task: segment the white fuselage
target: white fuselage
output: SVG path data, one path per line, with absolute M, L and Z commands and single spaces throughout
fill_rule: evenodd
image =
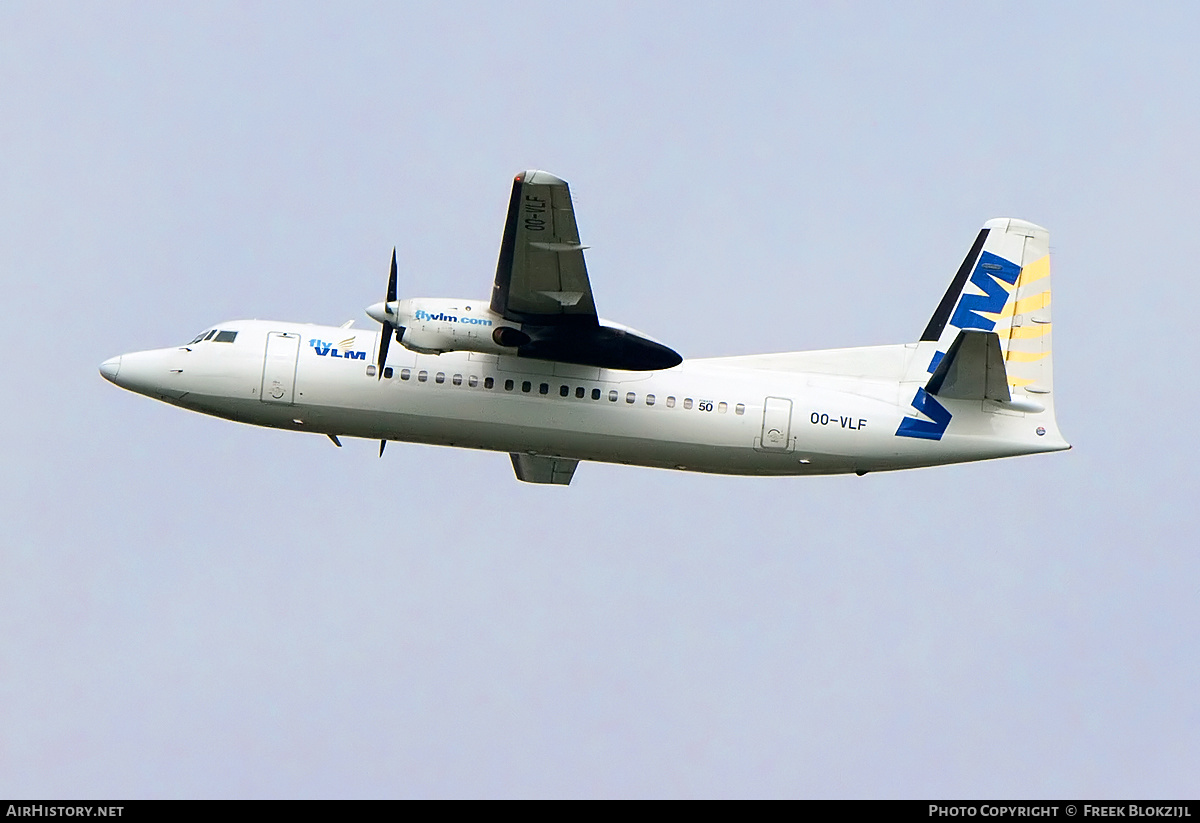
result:
M 424 356 L 394 345 L 388 358 L 388 377 L 374 375 L 378 331 L 265 321 L 236 321 L 219 327 L 238 332 L 233 343 L 206 341 L 186 346 L 121 355 L 101 367 L 106 377 L 123 387 L 195 411 L 252 424 L 322 434 L 464 447 L 514 453 L 729 474 L 790 475 L 879 471 L 1068 449 L 1049 413 L 1023 412 L 985 401 L 944 401 L 953 418 L 939 440 L 895 436 L 902 419 L 918 416 L 910 402 L 927 375 L 911 369 L 916 344 L 774 355 L 688 360 L 673 369 L 654 372 L 618 371 L 500 355 L 460 352 Z

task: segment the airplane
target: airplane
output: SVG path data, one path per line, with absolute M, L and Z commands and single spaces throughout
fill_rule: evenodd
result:
M 1055 420 L 1052 381 L 1049 244 L 1047 230 L 1021 219 L 987 220 L 917 341 L 880 346 L 686 360 L 668 346 L 634 329 L 598 317 L 567 182 L 545 171 L 528 170 L 514 178 L 491 299 L 397 298 L 397 257 L 394 249 L 385 300 L 366 309 L 380 331 L 263 320 L 229 321 L 205 330 L 186 345 L 119 355 L 99 366 L 102 377 L 125 389 L 197 412 L 255 425 L 324 435 L 340 448 L 342 436 L 380 440 L 379 456 L 389 440 L 507 452 L 519 481 L 568 486 L 581 460 L 731 475 L 787 476 L 879 472 L 1067 450 Z

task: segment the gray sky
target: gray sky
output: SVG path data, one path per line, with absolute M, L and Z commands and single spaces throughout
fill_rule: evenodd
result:
M 1197 9 L 1181 4 L 557 4 L 447 4 L 408 11 L 395 5 L 22 3 L 0 5 L 0 262 L 7 333 L 0 508 L 0 797 L 459 796 L 715 796 L 1194 797 L 1200 766 L 1197 579 L 1195 277 L 1189 274 L 1200 187 Z M 382 298 L 391 246 L 399 246 L 404 295 L 488 296 L 513 173 L 534 166 L 570 180 L 599 311 L 696 356 L 902 342 L 916 339 L 983 221 L 1018 216 L 1049 227 L 1054 256 L 1057 415 L 1071 453 L 863 478 L 740 479 L 583 464 L 569 490 L 519 485 L 505 455 L 393 444 L 380 461 L 373 445 L 257 429 L 195 415 L 113 388 L 95 370 L 110 355 L 179 343 L 224 319 L 254 317 L 371 326 L 362 308 Z

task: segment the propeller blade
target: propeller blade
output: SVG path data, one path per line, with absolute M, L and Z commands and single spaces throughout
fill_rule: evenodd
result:
M 397 274 L 397 262 L 396 249 L 394 246 L 389 279 L 387 290 L 386 301 L 390 303 L 396 300 Z
M 388 322 L 384 321 L 380 340 L 380 344 L 377 362 L 377 379 L 382 380 L 388 351 L 395 326 Z M 397 274 L 397 256 L 396 249 L 394 246 L 385 301 L 385 314 L 391 314 L 390 304 L 396 300 Z M 382 444 L 379 456 L 382 456 Z
M 384 324 L 385 328 L 381 330 L 380 343 L 377 364 L 377 379 L 382 379 L 384 367 L 391 340 L 393 327 L 389 324 Z
M 380 459 L 384 452 L 386 445 L 387 440 L 381 440 L 380 443 L 379 454 Z

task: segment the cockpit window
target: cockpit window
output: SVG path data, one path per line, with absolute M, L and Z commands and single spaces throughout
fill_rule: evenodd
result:
M 193 345 L 202 341 L 223 342 L 234 342 L 238 332 L 234 331 L 223 331 L 215 329 L 211 329 L 201 333 L 186 345 Z

